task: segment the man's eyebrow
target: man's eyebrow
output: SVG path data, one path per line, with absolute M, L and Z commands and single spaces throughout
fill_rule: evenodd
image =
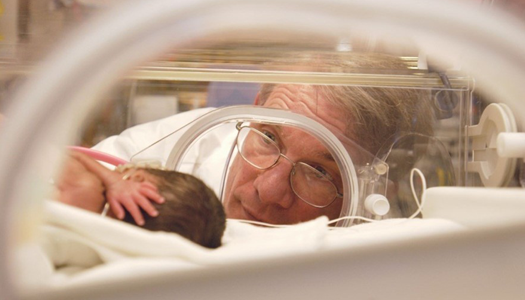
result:
M 324 159 L 335 163 L 335 159 L 334 159 L 332 154 L 328 152 L 322 152 L 321 155 L 323 158 Z
M 333 156 L 330 152 L 324 151 L 316 151 L 314 155 L 319 158 L 325 161 L 331 162 L 335 163 L 335 160 Z
M 279 131 L 282 132 L 284 127 L 288 127 L 287 126 L 277 125 L 279 124 L 263 123 L 253 123 L 251 123 L 256 125 L 254 126 L 261 126 L 259 127 L 268 126 L 274 128 Z
M 274 127 L 278 131 L 282 133 L 284 129 L 282 125 L 274 124 L 270 124 L 268 125 Z
M 319 150 L 321 151 L 316 151 L 315 156 L 318 157 L 323 160 L 336 163 L 335 162 L 335 160 L 330 152 Z M 276 124 L 269 125 L 272 126 L 278 130 L 281 134 L 286 126 L 284 126 Z

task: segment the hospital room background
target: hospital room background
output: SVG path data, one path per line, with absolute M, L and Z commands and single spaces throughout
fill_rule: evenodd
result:
M 375 0 L 239 1 L 6 0 L 0 0 L 0 299 L 201 299 L 206 297 L 224 299 L 325 299 L 329 297 L 367 299 L 525 299 L 525 136 L 522 132 L 525 108 L 525 0 Z M 269 227 L 228 219 L 222 247 L 210 251 L 172 234 L 151 233 L 57 203 L 52 198 L 52 178 L 59 172 L 68 146 L 107 151 L 125 160 L 161 163 L 167 169 L 188 172 L 202 179 L 221 199 L 236 138 L 224 133 L 240 123 L 259 123 L 299 128 L 326 142 L 343 172 L 344 205 L 338 223 L 321 218 L 290 226 Z M 430 110 L 432 121 L 412 116 L 411 129 L 431 126 L 431 136 L 404 132 L 388 140 L 367 160 L 353 150 L 340 151 L 338 137 L 299 116 L 252 108 L 261 88 L 270 84 L 291 84 L 381 89 L 421 94 L 420 104 Z M 112 148 L 103 143 L 116 134 L 140 142 L 129 149 Z M 397 66 L 359 65 L 356 61 L 385 56 L 397 58 Z M 208 160 L 191 154 L 197 152 L 218 154 Z M 165 120 L 182 113 L 186 124 Z M 208 175 L 219 168 L 218 176 Z

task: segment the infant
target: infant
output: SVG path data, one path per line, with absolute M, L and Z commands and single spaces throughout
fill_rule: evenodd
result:
M 64 168 L 56 183 L 59 192 L 58 201 L 94 212 L 100 213 L 109 205 L 110 209 L 107 215 L 133 224 L 137 224 L 149 230 L 175 232 L 205 247 L 216 248 L 221 245 L 221 240 L 225 227 L 225 213 L 222 205 L 213 191 L 197 178 L 191 175 L 178 172 L 149 168 L 134 167 L 125 169 L 121 172 L 109 169 L 87 155 L 76 151 L 71 151 L 66 160 Z

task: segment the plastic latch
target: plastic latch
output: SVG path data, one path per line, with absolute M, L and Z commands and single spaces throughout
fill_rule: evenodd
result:
M 517 126 L 513 115 L 508 105 L 493 103 L 486 108 L 482 114 L 478 125 L 469 126 L 467 132 L 468 137 L 471 138 L 472 156 L 472 160 L 467 163 L 467 171 L 478 173 L 484 186 L 489 187 L 499 187 L 507 185 L 514 173 L 517 161 L 516 158 L 503 157 L 498 155 L 498 147 L 497 138 L 500 133 L 513 132 L 517 132 Z

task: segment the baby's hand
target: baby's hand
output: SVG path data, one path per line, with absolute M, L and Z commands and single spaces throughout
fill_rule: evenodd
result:
M 106 198 L 113 212 L 119 220 L 125 218 L 125 210 L 128 211 L 138 225 L 144 225 L 144 218 L 140 209 L 144 210 L 149 215 L 153 217 L 157 216 L 158 212 L 150 201 L 152 201 L 160 204 L 164 202 L 164 198 L 159 195 L 157 187 L 149 182 L 138 182 L 130 180 L 118 180 L 107 187 Z

